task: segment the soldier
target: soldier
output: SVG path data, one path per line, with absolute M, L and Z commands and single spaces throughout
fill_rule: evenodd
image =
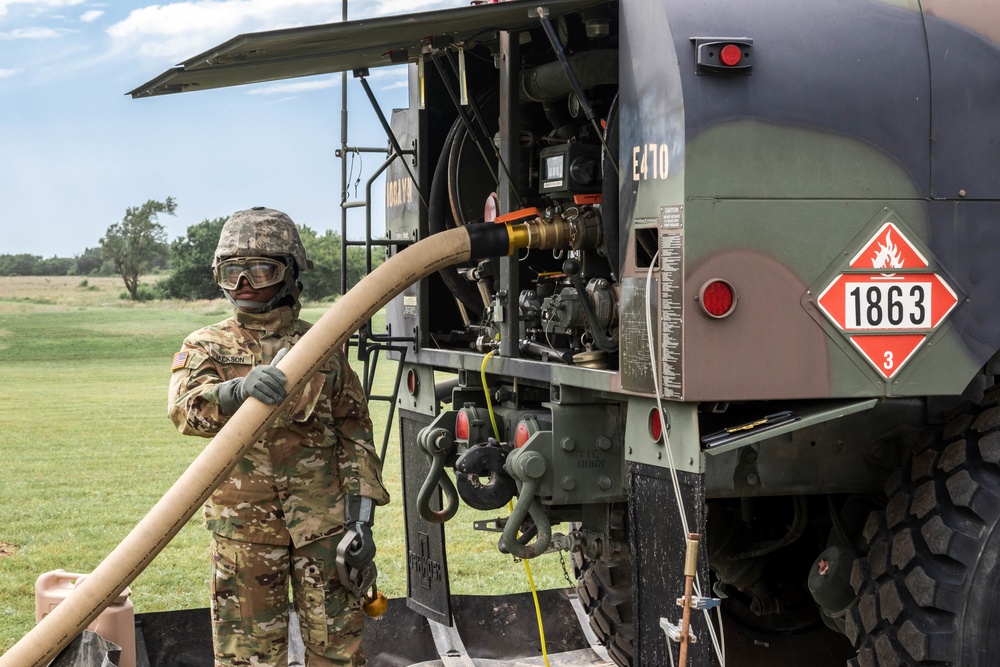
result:
M 306 649 L 306 665 L 364 665 L 360 601 L 339 583 L 335 561 L 337 544 L 349 528 L 358 532 L 346 559 L 351 567 L 364 568 L 376 554 L 371 529 L 375 507 L 390 500 L 381 480 L 381 464 L 372 445 L 372 427 L 361 383 L 340 351 L 325 364 L 206 502 L 204 515 L 211 534 L 211 610 L 216 665 L 287 665 L 289 581 Z M 213 437 L 249 396 L 273 405 L 285 399 L 285 375 L 272 363 L 279 351 L 295 344 L 311 325 L 299 319 L 299 272 L 311 267 L 295 225 L 285 213 L 260 207 L 234 213 L 223 226 L 213 264 L 215 279 L 235 309 L 235 316 L 188 335 L 173 361 L 168 410 L 171 418 L 182 434 Z

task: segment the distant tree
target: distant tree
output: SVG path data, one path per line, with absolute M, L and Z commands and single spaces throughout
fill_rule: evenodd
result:
M 157 222 L 158 214 L 163 213 L 173 215 L 176 209 L 176 201 L 168 196 L 164 202 L 149 200 L 141 206 L 128 208 L 122 221 L 109 226 L 100 241 L 104 258 L 113 261 L 116 271 L 122 278 L 132 300 L 138 300 L 138 279 L 162 254 L 166 245 L 166 233 L 162 225 Z
M 341 236 L 329 229 L 322 236 L 307 226 L 300 226 L 299 230 L 309 258 L 313 261 L 314 269 L 305 276 L 303 282 L 303 297 L 312 300 L 322 300 L 341 294 Z M 363 247 L 350 246 L 347 253 L 348 289 L 357 283 L 365 274 L 365 251 Z M 373 269 L 384 261 L 384 251 L 377 247 L 373 249 L 372 264 Z
M 303 298 L 311 300 L 320 300 L 340 293 L 340 236 L 328 229 L 322 236 L 307 226 L 301 225 L 299 231 L 308 256 L 313 263 L 313 269 L 302 277 L 303 287 Z
M 366 274 L 365 247 L 353 246 L 348 249 L 347 257 L 348 287 L 349 289 L 359 282 Z M 385 251 L 384 247 L 372 247 L 372 260 L 371 265 L 373 270 L 385 261 Z
M 38 264 L 43 259 L 39 256 L 26 254 L 6 255 L 0 255 L 0 275 L 7 276 L 25 276 L 36 275 L 35 271 Z
M 88 246 L 81 254 L 76 257 L 76 273 L 83 276 L 92 275 L 99 273 L 104 261 L 100 247 L 89 248 Z
M 75 269 L 76 263 L 74 259 L 54 256 L 48 259 L 42 260 L 35 267 L 36 275 L 55 276 L 63 276 L 71 274 Z
M 226 218 L 220 217 L 211 220 L 205 219 L 200 223 L 187 227 L 186 236 L 176 238 L 170 245 L 170 265 L 172 269 L 171 276 L 157 283 L 165 297 L 189 300 L 215 298 L 220 296 L 220 289 L 213 278 L 211 266 L 220 234 Z

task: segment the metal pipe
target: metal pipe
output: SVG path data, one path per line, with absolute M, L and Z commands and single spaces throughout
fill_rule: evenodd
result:
M 398 155 L 403 155 L 404 153 L 381 108 L 367 80 L 367 70 L 356 70 L 355 75 L 359 80 L 364 90 L 377 117 L 380 122 L 394 152 Z M 403 165 L 415 187 L 417 194 L 426 209 L 427 202 L 419 183 L 406 161 L 404 160 Z
M 679 667 L 686 667 L 688 647 L 690 642 L 690 620 L 692 604 L 693 585 L 697 574 L 697 563 L 700 534 L 691 532 L 688 536 L 684 571 L 685 577 L 685 587 L 683 601 L 683 608 L 680 635 Z

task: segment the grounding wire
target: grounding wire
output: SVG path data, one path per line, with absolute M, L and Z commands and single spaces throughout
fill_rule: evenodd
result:
M 540 640 L 543 660 L 546 667 L 550 667 L 547 651 L 543 622 L 537 592 L 528 559 L 522 557 L 521 561 L 524 566 L 533 600 Z M 495 350 L 490 350 L 484 357 L 481 367 L 481 379 L 488 411 L 493 429 L 494 436 L 499 443 L 500 438 L 489 392 L 486 376 L 486 367 L 490 358 L 495 354 Z M 513 513 L 513 501 L 508 501 L 508 511 Z
M 656 361 L 652 324 L 652 275 L 659 253 L 658 249 L 650 262 L 646 278 L 645 310 L 647 342 L 650 358 L 655 398 L 667 457 L 667 463 L 684 535 L 688 535 L 690 531 L 686 513 L 681 496 L 681 490 L 665 420 Z M 704 612 L 709 633 L 717 656 L 721 665 L 725 667 L 725 652 L 719 641 L 712 623 L 709 610 L 705 608 Z M 694 583 L 694 591 L 697 596 L 702 597 L 700 579 L 696 572 Z M 672 660 L 672 653 L 669 644 L 667 648 Z M 722 625 L 720 612 L 719 621 L 721 630 Z

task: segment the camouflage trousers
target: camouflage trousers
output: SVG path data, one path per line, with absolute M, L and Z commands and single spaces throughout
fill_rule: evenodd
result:
M 306 652 L 305 667 L 355 667 L 366 665 L 362 650 L 363 622 L 360 600 L 342 587 L 338 579 L 335 562 L 336 546 L 343 535 L 326 538 L 301 547 L 263 544 L 231 540 L 213 533 L 211 548 L 212 575 L 211 596 L 212 625 L 216 667 L 284 667 L 288 662 L 289 582 Z

